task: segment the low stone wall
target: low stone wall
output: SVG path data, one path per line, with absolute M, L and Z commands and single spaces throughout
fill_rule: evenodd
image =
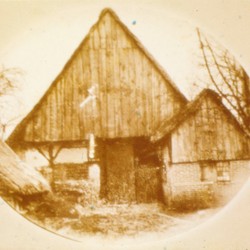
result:
M 190 183 L 194 182 L 196 183 L 200 181 L 201 175 L 200 171 L 200 167 L 198 163 L 188 163 L 186 164 L 172 164 L 170 168 L 166 171 L 168 171 L 167 176 L 167 181 L 174 184 L 175 183 Z
M 250 176 L 250 161 L 244 160 L 246 161 L 241 160 L 243 161 L 231 161 L 230 164 L 230 172 L 231 180 L 228 182 L 218 182 L 214 184 L 215 196 L 216 204 L 219 205 L 224 205 L 230 201 L 238 192 L 239 191 Z
M 201 181 L 201 169 L 199 163 L 177 164 L 172 164 L 167 170 L 167 180 L 164 184 L 164 195 L 166 203 L 173 204 L 175 199 L 179 200 L 181 196 L 183 200 L 188 200 L 188 196 L 190 197 L 197 196 L 196 194 L 200 192 L 203 193 L 200 195 L 210 197 L 211 202 L 213 199 L 213 204 L 220 206 L 224 205 L 228 202 L 234 197 L 244 184 L 250 175 L 250 161 L 244 160 L 239 161 L 229 161 L 230 177 L 230 181 L 218 181 L 216 178 L 216 169 L 214 169 L 215 173 L 215 179 L 209 183 L 209 189 L 207 182 Z

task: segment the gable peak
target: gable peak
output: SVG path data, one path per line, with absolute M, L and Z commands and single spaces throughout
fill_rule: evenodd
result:
M 109 14 L 116 19 L 117 18 L 118 18 L 117 14 L 110 8 L 104 8 L 101 12 L 99 16 L 99 20 L 105 16 L 105 15 Z
M 221 102 L 222 100 L 219 94 L 213 90 L 208 88 L 206 88 L 202 90 L 193 101 L 203 99 L 207 97 Z

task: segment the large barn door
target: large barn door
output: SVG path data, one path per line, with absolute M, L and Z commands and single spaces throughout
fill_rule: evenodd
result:
M 119 140 L 121 141 L 110 142 L 106 144 L 106 192 L 108 200 L 112 202 L 125 203 L 135 201 L 135 181 L 134 160 L 134 156 L 133 147 L 132 143 L 124 140 Z
M 136 194 L 137 202 L 140 203 L 148 203 L 162 201 L 163 199 L 162 181 L 161 174 L 161 170 L 159 166 L 151 165 L 139 165 L 137 166 L 136 175 Z
M 162 163 L 160 160 L 161 158 L 159 157 L 158 150 L 151 142 L 148 138 L 140 138 L 135 141 L 134 150 L 136 161 L 136 168 L 135 166 L 136 172 L 136 198 L 138 203 L 149 203 L 154 202 L 163 201 L 163 182 Z

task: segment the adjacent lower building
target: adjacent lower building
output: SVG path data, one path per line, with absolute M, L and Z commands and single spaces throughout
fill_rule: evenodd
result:
M 177 115 L 170 119 L 165 120 L 162 125 L 158 128 L 157 132 L 153 138 L 158 148 L 158 153 L 162 159 L 162 163 L 164 180 L 165 200 L 170 204 L 176 197 L 189 196 L 204 191 L 204 195 L 210 195 L 210 198 L 221 204 L 226 202 L 237 192 L 249 175 L 250 171 L 249 142 L 248 138 L 235 118 L 229 110 L 223 104 L 218 94 L 209 89 L 205 89 Z

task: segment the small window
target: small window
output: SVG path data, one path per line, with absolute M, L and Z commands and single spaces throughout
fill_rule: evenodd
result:
M 211 161 L 203 161 L 205 162 L 200 162 L 200 173 L 201 173 L 200 177 L 201 181 L 206 181 L 210 182 L 215 180 L 215 163 Z
M 217 163 L 217 181 L 220 182 L 229 182 L 231 180 L 230 173 L 230 166 L 228 162 L 219 162 L 221 163 Z

